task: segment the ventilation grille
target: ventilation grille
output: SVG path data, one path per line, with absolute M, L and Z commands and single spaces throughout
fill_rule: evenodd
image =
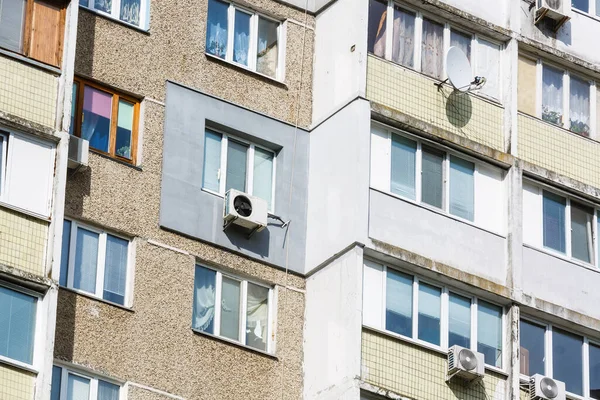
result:
M 454 353 L 451 348 L 448 352 L 448 366 L 449 370 L 453 370 L 456 366 L 456 360 L 454 356 Z

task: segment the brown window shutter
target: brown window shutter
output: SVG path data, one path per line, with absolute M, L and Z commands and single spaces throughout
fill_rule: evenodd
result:
M 61 62 L 63 48 L 62 44 L 63 40 L 65 15 L 66 9 L 64 1 L 60 0 L 33 0 L 33 5 L 31 15 L 31 28 L 29 46 L 29 57 L 44 63 L 59 67 Z

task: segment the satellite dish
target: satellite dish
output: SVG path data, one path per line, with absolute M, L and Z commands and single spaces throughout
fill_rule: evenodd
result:
M 472 71 L 470 63 L 467 57 L 461 49 L 453 46 L 454 47 L 450 47 L 446 55 L 446 61 L 448 78 L 455 89 L 461 92 L 468 92 L 473 81 Z

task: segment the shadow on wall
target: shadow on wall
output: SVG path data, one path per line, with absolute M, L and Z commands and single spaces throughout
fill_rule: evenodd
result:
M 74 348 L 76 311 L 78 295 L 74 293 L 63 289 L 59 289 L 58 298 L 57 316 L 55 337 L 54 354 L 54 358 L 69 361 L 73 360 Z
M 450 123 L 455 127 L 460 129 L 465 127 L 471 120 L 473 110 L 471 96 L 467 93 L 462 93 L 456 90 L 454 90 L 448 97 L 446 103 L 446 115 Z
M 80 218 L 83 214 L 83 206 L 84 198 L 89 197 L 90 195 L 92 171 L 89 167 L 76 172 L 70 170 L 68 171 L 67 182 L 67 189 L 65 207 L 65 215 L 74 218 Z
M 76 75 L 85 75 L 92 78 L 95 40 L 96 22 L 97 17 L 90 12 L 80 7 L 78 18 L 78 24 L 76 44 L 75 71 Z
M 233 225 L 223 232 L 234 246 L 251 251 L 265 258 L 269 258 L 269 250 L 270 236 L 269 227 L 268 227 L 260 232 L 253 234 L 251 238 L 249 239 L 250 230 L 245 229 L 238 226 Z
M 483 381 L 484 380 L 477 380 L 470 382 L 462 382 L 459 380 L 453 380 L 446 383 L 455 396 L 456 399 L 463 399 L 467 398 L 470 400 L 487 400 L 496 398 L 495 393 L 487 390 Z

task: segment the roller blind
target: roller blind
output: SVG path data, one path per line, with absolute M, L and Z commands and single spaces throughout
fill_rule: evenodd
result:
M 465 219 L 472 221 L 474 220 L 474 164 L 451 155 L 450 160 L 450 213 Z
M 232 188 L 246 193 L 246 181 L 247 159 L 247 154 L 248 146 L 230 138 L 228 141 L 227 162 L 226 183 L 226 191 Z
M 424 146 L 422 148 L 422 201 L 435 207 L 442 208 L 443 192 L 443 170 L 444 152 Z
M 391 191 L 399 195 L 415 200 L 415 166 L 417 143 L 402 136 L 392 134 L 391 166 Z
M 253 195 L 261 198 L 267 201 L 269 209 L 271 209 L 272 202 L 273 182 L 273 163 L 274 155 L 272 152 L 255 147 L 254 158 L 253 183 Z

